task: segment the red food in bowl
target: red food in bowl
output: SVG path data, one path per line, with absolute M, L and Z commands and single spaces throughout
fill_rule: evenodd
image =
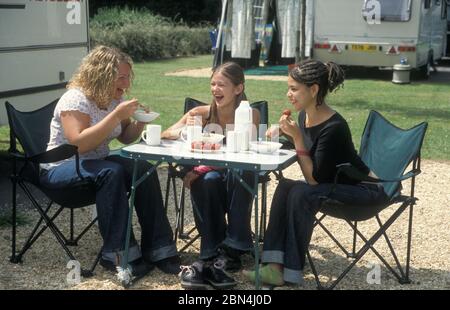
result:
M 202 148 L 204 150 L 212 150 L 212 146 L 213 144 L 208 142 L 204 142 Z
M 221 148 L 221 144 L 219 143 L 214 143 L 199 141 L 195 141 L 191 143 L 191 149 L 194 150 L 200 150 L 213 151 L 218 150 Z
M 195 149 L 200 150 L 202 149 L 203 145 L 201 141 L 195 141 L 191 143 L 191 149 Z

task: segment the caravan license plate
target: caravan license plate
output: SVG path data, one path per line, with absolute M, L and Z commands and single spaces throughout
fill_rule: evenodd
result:
M 367 52 L 373 52 L 377 50 L 377 46 L 376 45 L 362 44 L 352 44 L 351 49 L 352 47 L 352 51 Z

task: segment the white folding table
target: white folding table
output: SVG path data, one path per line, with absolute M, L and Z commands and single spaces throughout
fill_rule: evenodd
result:
M 129 202 L 130 207 L 124 257 L 122 264 L 123 271 L 127 268 L 129 243 L 130 239 L 132 217 L 136 187 L 140 185 L 150 174 L 154 172 L 159 165 L 164 162 L 189 165 L 203 165 L 226 168 L 230 170 L 235 178 L 254 196 L 255 212 L 255 240 L 254 244 L 256 284 L 255 285 L 256 290 L 260 288 L 259 277 L 259 262 L 258 194 L 258 177 L 261 172 L 281 171 L 297 161 L 296 152 L 282 149 L 272 154 L 264 154 L 251 151 L 236 153 L 230 153 L 225 151 L 225 149 L 208 153 L 204 152 L 193 152 L 186 148 L 185 144 L 181 141 L 163 140 L 159 146 L 150 146 L 143 143 L 135 144 L 125 147 L 120 150 L 120 156 L 135 160 L 134 165 L 131 190 L 131 194 Z M 149 160 L 157 162 L 146 174 L 137 179 L 137 160 Z M 255 178 L 253 187 L 249 186 L 239 175 L 238 170 L 246 170 L 255 172 Z M 127 286 L 130 284 L 129 280 L 122 280 L 122 285 Z

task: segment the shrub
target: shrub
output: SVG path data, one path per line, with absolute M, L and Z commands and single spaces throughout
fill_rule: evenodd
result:
M 90 27 L 91 47 L 100 44 L 116 47 L 126 52 L 136 61 L 201 54 L 206 54 L 210 52 L 211 48 L 211 44 L 208 31 L 211 28 L 206 25 L 190 27 L 180 22 L 176 23 L 167 18 L 152 14 L 147 10 L 137 10 L 113 8 L 101 9 L 97 15 L 90 21 Z

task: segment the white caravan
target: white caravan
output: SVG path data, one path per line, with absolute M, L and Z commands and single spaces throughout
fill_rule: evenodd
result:
M 450 14 L 448 13 L 450 9 L 450 0 L 447 0 L 447 49 L 446 56 L 449 57 L 450 55 Z
M 314 34 L 313 57 L 323 61 L 333 61 L 342 65 L 372 67 L 392 67 L 396 64 L 407 62 L 413 68 L 420 69 L 424 75 L 428 75 L 431 66 L 445 54 L 447 37 L 447 4 L 445 0 L 314 0 Z
M 88 0 L 62 0 L 56 1 L 22 0 L 0 0 L 0 125 L 7 124 L 7 119 L 4 102 L 8 101 L 18 109 L 24 111 L 34 110 L 54 100 L 62 95 L 65 86 L 82 59 L 89 52 L 88 17 Z

